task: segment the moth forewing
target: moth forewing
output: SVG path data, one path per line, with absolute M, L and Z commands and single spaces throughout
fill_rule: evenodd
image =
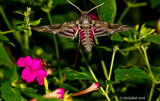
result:
M 88 13 L 94 9 L 104 4 L 104 3 L 101 4 L 93 8 L 87 12 L 88 11 L 83 11 L 81 10 L 75 5 L 68 0 L 67 0 L 70 4 L 77 8 L 81 13 L 81 15 L 79 19 L 75 21 L 60 23 L 62 24 L 58 24 L 43 26 L 31 28 L 34 30 L 40 32 L 46 32 L 50 33 L 57 34 L 60 36 L 73 39 L 79 34 L 79 41 L 80 39 L 82 43 L 88 52 L 90 52 L 92 49 L 93 44 L 94 46 L 94 37 L 99 37 L 106 36 L 110 33 L 111 34 L 118 32 L 122 32 L 131 29 L 132 27 L 126 25 L 122 25 L 111 23 L 104 22 L 95 20 L 92 20 Z

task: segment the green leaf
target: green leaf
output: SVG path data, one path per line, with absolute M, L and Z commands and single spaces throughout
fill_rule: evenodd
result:
M 120 49 L 121 50 L 117 50 L 124 56 L 128 56 L 129 55 L 129 51 L 126 51 L 126 52 Z
M 90 1 L 96 5 L 96 6 L 100 4 L 104 3 L 102 6 L 97 8 L 98 15 L 100 20 L 103 21 L 111 23 L 113 23 L 116 15 L 116 4 L 115 0 L 92 0 Z
M 8 43 L 9 39 L 6 37 L 8 36 L 0 35 L 0 41 L 7 41 Z
M 130 79 L 134 79 L 134 78 L 138 79 L 142 79 L 147 78 L 145 79 L 150 79 L 149 75 L 144 71 L 136 67 L 130 67 L 132 68 L 124 69 L 117 69 L 114 71 L 115 75 L 115 81 L 124 81 Z
M 119 42 L 123 42 L 123 38 L 117 33 L 111 35 L 111 40 L 114 41 Z
M 104 46 L 96 46 L 97 48 L 101 48 L 106 50 L 107 51 L 111 52 L 113 50 L 111 48 Z
M 37 25 L 41 22 L 42 18 L 37 19 L 39 20 L 31 21 L 28 23 L 31 25 Z
M 22 31 L 23 27 L 20 25 L 16 25 L 15 28 L 17 31 Z
M 75 92 L 79 92 L 79 89 L 68 83 L 56 83 L 61 87 Z
M 17 20 L 16 23 L 17 24 L 15 25 L 24 24 L 24 22 L 20 20 Z
M 49 88 L 48 87 L 48 82 L 46 78 L 44 76 L 44 81 L 45 93 L 48 94 L 51 92 Z
M 1 93 L 1 97 L 6 101 L 27 101 L 25 98 L 24 99 L 20 92 L 17 88 L 12 88 L 9 81 L 4 81 L 6 82 L 1 83 L 1 89 L 0 87 Z
M 13 67 L 12 69 L 12 73 L 10 77 L 12 78 L 10 78 L 11 84 L 13 82 L 14 83 L 18 81 L 18 75 L 16 67 Z
M 16 12 L 12 12 L 15 13 L 23 15 L 25 14 L 20 11 L 14 11 Z
M 66 4 L 70 4 L 66 1 L 68 0 L 54 0 L 53 4 L 56 5 L 61 5 L 64 4 L 62 5 Z M 74 3 L 79 0 L 69 0 L 70 2 Z
M 20 83 L 21 87 L 21 91 L 32 93 L 36 93 L 38 91 L 30 87 L 26 87 L 27 86 L 25 84 L 21 84 Z M 24 87 L 21 86 L 26 86 Z
M 147 41 L 152 42 L 158 44 L 160 44 L 160 35 L 157 35 L 151 34 L 144 38 L 144 41 Z
M 0 41 L 0 65 L 7 63 L 11 63 L 11 61 L 7 53 L 4 48 L 2 43 Z
M 7 44 L 9 44 L 13 46 L 14 47 L 16 47 L 14 43 L 12 42 L 7 42 Z
M 69 99 L 73 93 L 68 94 L 69 90 L 64 93 L 64 101 L 71 101 Z M 72 98 L 71 99 L 72 99 Z M 72 100 L 71 100 L 72 101 Z
M 28 31 L 29 37 L 32 35 L 32 32 L 30 28 Z
M 89 80 L 93 80 L 92 75 L 91 76 L 90 72 L 87 71 L 84 67 L 80 67 L 80 68 L 82 71 L 83 72 L 74 71 L 68 67 L 66 69 L 65 67 L 66 75 L 67 79 L 70 80 L 78 79 Z
M 157 88 L 158 91 L 160 91 L 160 88 Z
M 159 4 L 160 6 L 160 0 L 149 0 L 151 4 L 152 8 L 154 8 L 158 6 Z

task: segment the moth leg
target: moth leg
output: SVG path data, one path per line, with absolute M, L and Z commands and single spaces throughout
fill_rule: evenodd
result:
M 74 38 L 73 36 L 73 40 L 78 34 L 79 32 L 79 28 L 76 32 Z
M 81 40 L 80 38 L 81 38 L 79 33 L 79 37 L 78 48 Z

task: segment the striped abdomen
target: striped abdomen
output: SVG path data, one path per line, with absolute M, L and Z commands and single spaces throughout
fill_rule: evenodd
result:
M 80 35 L 82 43 L 88 52 L 90 52 L 92 48 L 93 44 L 93 34 L 91 29 L 87 28 L 84 28 L 79 31 L 80 33 Z

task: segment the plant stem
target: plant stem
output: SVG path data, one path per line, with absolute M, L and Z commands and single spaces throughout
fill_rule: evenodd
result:
M 137 47 L 135 46 L 132 46 L 128 47 L 120 50 L 123 51 L 127 52 L 137 50 Z M 147 43 L 142 43 L 141 45 L 145 46 L 149 46 L 150 44 L 150 42 L 145 42 Z
M 102 68 L 103 68 L 104 74 L 107 80 L 108 80 L 108 74 L 105 63 L 101 56 L 100 56 Z
M 63 83 L 63 74 L 60 64 L 60 57 L 59 52 L 58 43 L 55 35 L 53 35 L 53 38 L 55 46 L 56 53 L 56 57 L 58 61 L 58 69 L 60 82 Z M 51 12 L 47 12 L 47 14 L 49 21 L 51 25 L 53 24 L 52 19 L 50 13 Z
M 22 42 L 23 44 L 22 39 L 20 36 L 20 35 L 19 31 L 14 31 L 13 28 L 11 25 L 11 24 L 7 18 L 1 5 L 0 6 L 0 14 L 1 14 L 3 19 L 10 31 L 8 32 L 7 33 L 11 32 L 12 31 L 14 32 L 12 32 L 13 34 L 13 35 L 19 44 L 20 44 L 22 50 L 23 45 Z M 2 33 L 3 35 L 3 32 L 1 32 L 0 33 Z M 4 32 L 4 33 L 6 33 L 6 31 Z
M 5 34 L 15 32 L 17 30 L 8 30 L 10 31 L 6 31 L 0 32 L 0 34 Z
M 47 12 L 48 20 L 49 18 L 49 22 L 52 26 L 53 23 L 50 12 Z
M 0 12 L 6 24 L 11 31 L 13 29 L 7 18 L 5 14 L 2 6 L 0 4 Z
M 130 9 L 131 8 L 139 7 L 144 6 L 148 5 L 147 4 L 146 2 L 138 3 L 134 3 L 136 4 L 129 2 L 131 1 L 124 0 L 124 2 L 125 2 L 127 6 L 121 15 L 117 22 L 120 23 L 122 23 L 122 19 L 123 20 L 125 16 L 128 12 Z
M 92 76 L 96 82 L 99 82 L 94 73 L 90 66 L 88 64 L 83 53 L 81 49 L 79 49 L 80 52 L 89 70 Z M 106 97 L 108 101 L 111 101 L 107 93 L 104 91 L 103 87 L 100 87 L 100 89 L 102 92 Z
M 113 65 L 115 57 L 115 56 L 117 49 L 114 48 L 113 51 L 111 63 L 109 75 L 108 81 L 109 80 L 111 79 L 112 69 L 113 71 Z
M 127 6 L 121 15 L 117 22 L 120 23 L 122 23 L 122 21 L 125 16 L 128 12 L 130 8 L 130 7 Z
M 109 74 L 108 81 L 110 81 L 112 73 L 114 61 L 116 52 L 117 52 L 118 48 L 118 46 L 115 46 L 113 49 L 112 60 L 111 61 L 110 70 Z M 115 91 L 112 85 L 110 84 L 111 83 L 107 84 L 106 91 L 107 94 L 109 87 L 109 85 L 113 93 L 115 93 Z M 119 100 L 117 96 L 115 96 L 115 100 L 118 101 L 119 101 Z
M 103 60 L 99 50 L 98 51 L 100 57 L 101 63 L 103 70 L 105 76 L 108 81 L 108 72 L 106 68 L 106 66 L 104 60 Z M 95 42 L 97 46 L 99 44 L 97 38 L 95 38 Z
M 150 92 L 148 101 L 152 101 L 152 98 L 155 87 L 155 83 L 156 82 L 152 81 L 152 86 Z
M 25 47 L 25 52 L 27 52 L 29 49 L 29 36 L 28 32 L 24 32 L 24 39 L 25 43 L 24 41 Z M 26 53 L 26 54 L 27 54 L 28 53 Z
M 100 56 L 101 63 L 104 73 L 105 76 L 108 81 L 110 80 L 108 76 L 108 74 L 104 60 L 103 60 L 99 50 L 98 51 L 98 52 Z M 113 86 L 110 82 L 108 86 L 107 84 L 108 88 L 110 84 L 110 87 L 112 91 L 112 93 L 115 93 L 115 91 Z M 95 38 L 95 42 L 97 46 L 99 44 L 97 38 Z M 118 98 L 115 94 L 115 100 L 118 101 L 120 100 Z M 112 64 L 111 62 L 112 66 L 113 68 L 113 61 L 114 63 L 113 54 L 112 57 Z M 107 87 L 106 89 L 106 95 L 108 92 Z M 115 53 L 116 53 L 117 49 L 116 50 L 114 54 L 114 58 L 115 57 Z M 111 72 L 112 74 L 112 70 L 110 70 L 110 74 Z M 111 78 L 111 74 L 110 75 Z
M 142 49 L 144 54 L 144 59 L 148 68 L 150 77 L 151 77 L 152 81 L 152 86 L 150 92 L 148 101 L 152 101 L 152 98 L 155 87 L 155 78 L 151 70 L 151 69 L 148 58 L 147 53 L 146 51 L 148 47 L 141 46 Z
M 144 59 L 147 65 L 149 71 L 150 77 L 151 75 L 152 80 L 154 80 L 154 76 L 151 70 L 151 69 L 148 58 L 146 51 L 146 47 L 142 46 L 141 47 L 144 53 Z

